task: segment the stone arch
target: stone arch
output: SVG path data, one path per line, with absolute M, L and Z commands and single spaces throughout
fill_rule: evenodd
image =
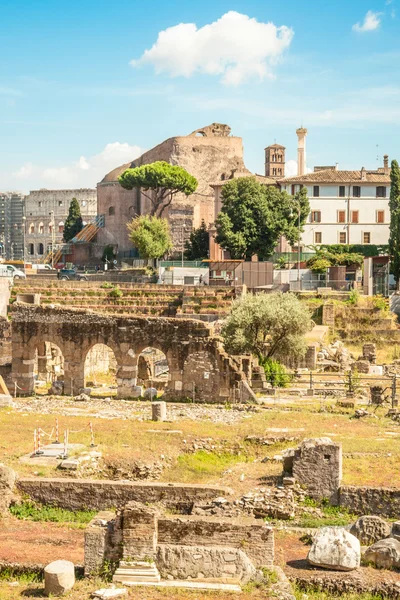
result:
M 109 216 L 111 216 L 115 215 L 115 207 L 113 206 L 109 206 L 108 213 Z
M 138 352 L 137 357 L 137 384 L 145 388 L 154 387 L 159 391 L 164 391 L 168 383 L 170 369 L 167 354 L 162 350 L 154 346 L 149 345 Z
M 44 253 L 44 245 L 43 243 L 39 243 L 38 246 L 38 252 L 37 252 L 39 255 L 43 255 Z
M 108 384 L 112 387 L 116 387 L 117 383 L 117 362 L 114 350 L 108 345 L 104 343 L 96 343 L 90 347 L 86 354 L 84 365 L 84 369 L 85 387 L 95 387 L 99 384 Z
M 34 223 L 30 223 L 29 228 L 29 234 L 34 234 L 35 232 L 35 227 Z
M 44 234 L 45 232 L 44 227 L 44 223 L 42 222 L 40 222 L 38 226 L 38 233 L 40 234 Z
M 34 254 L 34 245 L 33 243 L 29 243 L 28 246 L 28 254 L 31 256 L 35 255 Z

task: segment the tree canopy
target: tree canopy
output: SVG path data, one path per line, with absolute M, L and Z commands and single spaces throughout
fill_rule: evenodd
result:
M 283 294 L 279 292 L 270 294 L 246 294 L 233 302 L 231 312 L 227 318 L 221 332 L 224 339 L 225 350 L 234 354 L 249 353 L 262 357 L 278 359 L 289 356 L 298 357 L 304 356 L 306 351 L 305 333 L 312 328 L 311 314 L 305 306 L 294 294 L 288 293 Z
M 173 248 L 168 221 L 165 219 L 152 216 L 142 215 L 133 219 L 127 226 L 130 233 L 129 236 L 132 243 L 138 251 L 141 258 L 148 259 L 157 259 L 162 257 Z
M 140 188 L 143 195 L 149 199 L 152 207 L 149 215 L 160 217 L 166 207 L 170 205 L 174 196 L 178 193 L 182 193 L 188 196 L 196 191 L 198 183 L 197 179 L 191 175 L 183 168 L 177 165 L 172 165 L 163 161 L 156 162 L 125 170 L 118 179 L 121 186 L 125 189 L 130 190 L 134 188 Z
M 64 226 L 63 238 L 64 242 L 68 242 L 72 240 L 83 228 L 83 223 L 81 213 L 80 206 L 76 198 L 72 198 L 69 208 L 68 216 L 67 217 Z
M 232 259 L 241 259 L 250 260 L 253 255 L 257 254 L 260 260 L 265 260 L 272 255 L 281 235 L 284 235 L 293 245 L 298 239 L 298 222 L 300 209 L 300 228 L 301 232 L 310 209 L 305 187 L 293 197 L 274 186 L 266 186 L 258 182 L 255 177 L 245 177 L 230 180 L 222 187 L 222 208 L 216 219 L 216 241 L 224 249 L 229 251 Z
M 390 227 L 389 248 L 389 252 L 391 256 L 391 268 L 395 278 L 397 291 L 400 286 L 400 169 L 397 161 L 393 160 L 391 164 L 391 186 L 389 203 L 390 213 Z
M 202 220 L 200 227 L 193 230 L 191 234 L 189 240 L 186 240 L 185 245 L 185 256 L 186 260 L 192 261 L 205 259 L 209 257 L 209 235 L 207 226 L 204 220 Z

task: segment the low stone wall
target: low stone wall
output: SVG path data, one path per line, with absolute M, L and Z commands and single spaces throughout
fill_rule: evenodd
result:
M 245 552 L 233 548 L 194 546 L 189 547 L 180 545 L 158 545 L 157 550 L 156 563 L 162 579 L 171 578 L 181 580 L 193 579 L 224 580 L 228 583 L 237 582 L 245 585 L 254 577 L 256 569 Z
M 251 518 L 242 518 L 222 519 L 218 517 L 210 517 L 186 516 L 178 517 L 160 517 L 158 521 L 158 540 L 160 544 L 191 546 L 224 546 L 241 549 L 248 555 L 256 567 L 271 567 L 274 559 L 274 536 L 272 528 L 267 526 L 262 520 L 255 520 Z
M 45 479 L 35 478 L 20 478 L 17 483 L 18 490 L 38 502 L 71 510 L 80 510 L 84 509 L 97 510 L 106 510 L 112 508 L 125 506 L 131 500 L 146 503 L 164 502 L 166 506 L 178 508 L 184 512 L 189 509 L 195 501 L 212 499 L 218 496 L 229 495 L 233 493 L 231 489 L 218 486 L 173 484 L 111 481 L 112 480 L 97 480 L 54 478 Z
M 400 514 L 400 489 L 363 487 L 347 486 L 341 486 L 339 494 L 339 502 L 340 506 L 347 508 L 350 512 L 361 515 L 366 515 L 370 514 L 377 515 L 389 518 L 398 518 Z

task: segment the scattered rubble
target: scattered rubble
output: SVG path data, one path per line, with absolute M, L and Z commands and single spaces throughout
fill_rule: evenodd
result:
M 59 416 L 78 416 L 141 421 L 150 421 L 152 417 L 151 401 L 126 400 L 113 398 L 105 398 L 105 399 L 88 397 L 88 399 L 77 402 L 72 398 L 65 396 L 46 396 L 26 398 L 18 397 L 13 399 L 13 410 L 27 414 L 53 414 Z M 228 408 L 222 405 L 208 405 L 177 403 L 168 402 L 168 421 L 178 422 L 184 420 L 219 423 L 230 425 L 235 425 L 247 418 L 251 417 L 253 413 L 260 411 L 258 407 L 243 405 L 233 405 Z

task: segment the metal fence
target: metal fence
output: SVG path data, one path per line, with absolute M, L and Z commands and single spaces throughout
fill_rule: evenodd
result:
M 358 374 L 351 371 L 344 373 L 312 373 L 314 372 L 286 374 L 289 380 L 288 383 L 292 389 L 297 388 L 311 390 L 313 395 L 331 396 L 336 394 L 345 395 L 350 398 L 361 392 L 365 392 L 369 397 L 369 402 L 372 403 L 372 396 L 371 387 L 378 391 L 378 395 L 381 401 L 376 404 L 383 404 L 385 403 L 394 407 L 398 406 L 398 400 L 399 384 L 397 381 L 398 377 L 396 374 L 390 375 L 376 375 Z

